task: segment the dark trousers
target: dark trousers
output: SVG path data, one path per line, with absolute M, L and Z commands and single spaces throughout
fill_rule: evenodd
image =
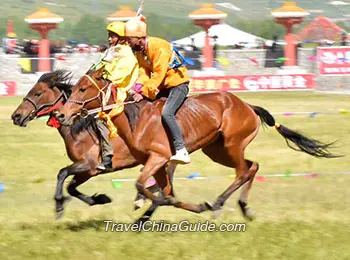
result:
M 179 150 L 185 147 L 184 141 L 183 140 L 181 131 L 176 121 L 175 116 L 176 112 L 181 106 L 185 100 L 187 95 L 189 91 L 189 83 L 187 82 L 177 86 L 169 89 L 165 89 L 161 90 L 157 97 L 158 98 L 163 97 L 167 97 L 165 104 L 162 111 L 162 119 L 163 123 L 171 136 L 174 148 L 177 150 Z

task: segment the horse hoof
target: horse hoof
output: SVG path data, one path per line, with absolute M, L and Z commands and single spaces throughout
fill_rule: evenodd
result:
M 255 217 L 254 214 L 254 212 L 250 209 L 248 208 L 245 210 L 245 214 L 244 215 L 247 220 L 252 221 L 253 221 Z
M 56 220 L 58 220 L 62 218 L 63 216 L 63 212 L 64 210 L 63 209 L 56 212 Z
M 135 220 L 134 225 L 136 225 L 140 228 L 148 221 L 149 221 L 150 218 L 148 217 L 143 217 L 139 218 L 136 222 Z
M 61 204 L 71 201 L 72 197 L 70 196 L 63 196 L 61 200 L 57 201 L 59 202 L 63 203 Z
M 136 200 L 132 203 L 134 204 L 134 209 L 135 211 L 143 207 L 145 203 L 144 199 L 138 199 L 140 200 Z
M 218 209 L 218 210 L 213 211 L 212 215 L 212 219 L 216 219 L 222 215 L 223 211 L 222 209 Z
M 166 198 L 168 201 L 170 205 L 175 205 L 179 202 L 175 197 L 171 196 Z
M 101 205 L 109 203 L 113 202 L 112 201 L 107 195 L 103 194 L 98 194 L 100 195 L 93 195 L 92 198 L 94 202 L 93 206 L 94 205 L 98 205 L 97 204 Z
M 246 203 L 243 201 L 238 201 L 238 203 L 240 207 L 244 217 L 248 220 L 251 221 L 254 219 L 254 215 L 252 210 L 251 209 L 247 207 L 247 203 Z
M 214 202 L 210 202 L 206 201 L 204 204 L 206 208 L 207 207 L 208 210 L 215 211 L 222 209 L 223 204 L 220 204 L 216 202 L 212 203 Z
M 214 211 L 213 210 L 213 202 L 206 201 L 205 200 L 204 205 L 207 209 L 208 210 Z

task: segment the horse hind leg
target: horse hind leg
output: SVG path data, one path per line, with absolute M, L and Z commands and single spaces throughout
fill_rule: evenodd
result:
M 240 199 L 239 204 L 244 216 L 250 219 L 252 218 L 251 212 L 247 207 L 247 199 L 248 193 L 251 187 L 254 177 L 259 167 L 257 163 L 249 161 L 244 159 L 244 151 L 246 147 L 254 138 L 258 132 L 258 128 L 251 132 L 252 133 L 239 142 L 238 139 L 231 143 L 234 145 L 228 145 L 230 140 L 225 141 L 226 146 L 216 147 L 216 149 L 212 148 L 214 154 L 210 149 L 205 152 L 210 157 L 214 157 L 215 161 L 226 166 L 236 168 L 236 177 L 234 181 L 216 200 L 213 205 L 208 205 L 212 211 L 217 211 L 221 210 L 226 200 L 237 190 L 245 184 L 248 184 L 244 189 Z M 220 157 L 224 159 L 218 160 L 219 151 L 226 156 Z
M 214 218 L 218 217 L 221 213 L 222 208 L 227 199 L 237 190 L 242 186 L 247 183 L 250 179 L 247 162 L 243 159 L 242 163 L 237 163 L 236 170 L 236 176 L 234 182 L 219 196 L 213 204 L 207 204 L 210 210 L 214 211 L 214 215 L 213 216 Z
M 248 194 L 250 190 L 254 179 L 257 172 L 259 168 L 259 164 L 258 163 L 247 160 L 246 161 L 248 165 L 250 165 L 248 172 L 249 178 L 249 180 L 244 186 L 238 202 L 239 205 L 241 210 L 244 217 L 251 221 L 254 219 L 253 213 L 251 209 L 247 207 L 247 202 Z
M 202 152 L 206 155 L 213 161 L 221 165 L 226 166 L 232 168 L 236 167 L 235 166 L 233 161 L 229 154 L 228 155 L 227 150 L 224 145 L 224 139 L 222 135 L 220 135 L 216 140 L 207 146 L 202 149 Z

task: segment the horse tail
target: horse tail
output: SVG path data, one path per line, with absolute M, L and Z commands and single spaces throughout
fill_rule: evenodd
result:
M 297 151 L 301 151 L 318 158 L 331 158 L 342 157 L 338 155 L 335 155 L 328 151 L 332 146 L 335 142 L 329 143 L 324 143 L 318 140 L 309 138 L 296 131 L 290 129 L 285 126 L 281 125 L 277 123 L 272 115 L 265 109 L 261 107 L 257 106 L 249 105 L 260 118 L 263 125 L 267 125 L 271 127 L 275 127 L 279 134 L 283 136 L 286 141 L 287 145 L 292 149 Z
M 276 123 L 274 118 L 268 111 L 261 107 L 257 106 L 255 106 L 248 104 L 260 118 L 263 125 L 267 125 L 271 127 L 275 126 Z

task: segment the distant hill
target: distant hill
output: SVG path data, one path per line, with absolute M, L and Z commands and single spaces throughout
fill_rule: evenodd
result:
M 264 38 L 270 39 L 274 36 L 282 37 L 284 33 L 284 29 L 282 26 L 275 24 L 270 14 L 271 10 L 281 7 L 284 1 L 280 0 L 220 0 L 216 1 L 210 0 L 145 0 L 144 10 L 143 14 L 147 17 L 149 25 L 149 34 L 156 36 L 163 37 L 169 40 L 178 39 L 201 30 L 200 28 L 193 25 L 188 17 L 189 13 L 199 8 L 204 3 L 216 3 L 216 8 L 227 13 L 226 22 L 240 29 Z M 1 0 L 0 10 L 0 37 L 5 35 L 7 19 L 12 18 L 15 26 L 15 30 L 18 34 L 20 38 L 30 38 L 39 36 L 36 32 L 32 31 L 24 21 L 25 17 L 35 12 L 37 8 L 45 7 L 64 18 L 64 22 L 58 27 L 61 29 L 50 32 L 50 38 L 56 40 L 64 38 L 77 40 L 80 42 L 87 42 L 96 44 L 104 42 L 106 37 L 104 29 L 106 22 L 106 17 L 117 10 L 123 5 L 129 5 L 136 11 L 139 5 L 139 0 L 25 0 Z M 298 0 L 297 5 L 313 12 L 306 20 L 305 18 L 305 24 L 309 22 L 317 16 L 322 15 L 332 18 L 344 18 L 346 14 L 350 14 L 350 5 L 338 7 L 330 4 L 325 0 Z M 234 10 L 227 8 L 230 4 L 234 6 Z M 301 25 L 297 30 L 304 25 Z
M 120 0 L 29 0 L 2 0 L 1 6 L 0 19 L 3 20 L 11 16 L 24 17 L 32 13 L 39 7 L 47 7 L 53 12 L 60 15 L 69 21 L 75 21 L 79 19 L 80 15 L 88 13 L 105 17 L 118 9 L 122 5 L 130 5 L 136 10 L 140 1 Z M 155 13 L 173 19 L 187 19 L 188 13 L 200 7 L 202 3 L 230 3 L 240 8 L 242 11 L 233 11 L 227 8 L 218 5 L 215 7 L 230 14 L 228 20 L 234 20 L 235 18 L 256 19 L 261 19 L 269 17 L 270 11 L 283 5 L 283 0 L 220 0 L 216 1 L 208 0 L 145 0 L 145 16 L 149 13 Z M 345 14 L 350 14 L 350 5 L 346 6 L 335 6 L 327 3 L 331 1 L 323 0 L 297 0 L 297 5 L 308 10 L 323 10 L 322 15 L 332 18 L 340 18 Z

